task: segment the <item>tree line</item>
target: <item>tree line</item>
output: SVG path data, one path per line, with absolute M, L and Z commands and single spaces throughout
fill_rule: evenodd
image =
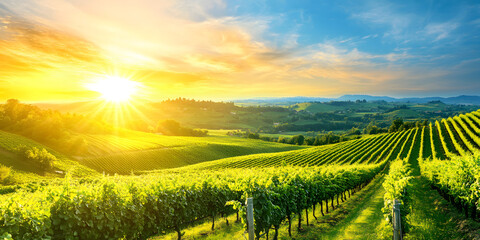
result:
M 318 134 L 315 136 L 305 136 L 301 134 L 288 137 L 283 136 L 277 137 L 272 137 L 261 134 L 257 132 L 252 132 L 248 130 L 244 132 L 239 130 L 231 131 L 227 132 L 227 135 L 240 137 L 252 139 L 257 139 L 270 142 L 275 142 L 288 144 L 295 145 L 304 145 L 317 146 L 336 143 L 360 138 L 361 132 L 357 128 L 352 128 L 351 130 L 343 134 L 337 134 L 330 132 L 323 134 Z

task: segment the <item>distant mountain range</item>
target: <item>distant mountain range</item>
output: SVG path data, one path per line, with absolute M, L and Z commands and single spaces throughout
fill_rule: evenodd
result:
M 341 101 L 354 101 L 358 100 L 375 101 L 398 102 L 425 103 L 433 101 L 440 101 L 447 104 L 455 104 L 476 105 L 480 105 L 480 96 L 471 96 L 463 95 L 455 97 L 440 97 L 408 98 L 395 98 L 387 96 L 356 95 L 344 95 L 337 98 L 308 97 L 299 96 L 297 97 L 268 98 L 259 98 L 238 100 L 234 100 L 235 103 L 262 103 L 264 104 L 269 103 L 273 104 L 286 103 L 318 102 Z

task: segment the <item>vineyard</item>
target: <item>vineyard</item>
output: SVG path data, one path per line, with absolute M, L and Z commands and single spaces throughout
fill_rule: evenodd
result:
M 445 159 L 455 156 L 464 156 L 480 149 L 480 111 L 470 113 L 438 121 L 428 127 L 418 128 L 399 132 L 369 136 L 356 140 L 306 149 L 275 153 L 259 154 L 241 156 L 189 166 L 186 168 L 207 169 L 236 168 L 265 167 L 277 167 L 286 165 L 299 166 L 318 166 L 332 164 L 348 165 L 353 164 L 374 164 L 386 160 L 405 159 L 415 159 L 419 157 L 420 144 L 423 146 L 421 156 L 425 158 Z
M 377 176 L 383 175 L 385 192 L 383 212 L 389 220 L 393 198 L 402 201 L 402 215 L 409 218 L 411 209 L 415 207 L 411 202 L 412 181 L 420 174 L 444 197 L 465 214 L 466 218 L 478 220 L 480 200 L 480 155 L 480 111 L 437 121 L 429 125 L 398 132 L 368 136 L 361 139 L 334 144 L 275 153 L 265 153 L 240 156 L 200 163 L 186 161 L 181 164 L 195 164 L 169 170 L 160 170 L 137 176 L 110 176 L 83 178 L 72 178 L 68 176 L 63 180 L 37 182 L 0 196 L 0 236 L 10 236 L 14 239 L 142 239 L 171 232 L 176 233 L 178 239 L 183 238 L 183 230 L 203 221 L 211 221 L 214 230 L 215 221 L 232 214 L 237 214 L 237 218 L 244 217 L 246 197 L 254 197 L 255 237 L 279 239 L 279 228 L 286 227 L 290 237 L 294 217 L 298 219 L 297 232 L 301 232 L 301 224 L 305 219 L 308 226 L 310 216 L 314 216 L 320 206 L 322 216 L 334 208 L 334 203 L 344 202 Z M 140 152 L 141 144 L 119 140 L 110 142 L 99 136 L 96 145 L 111 149 L 125 149 L 119 157 L 112 153 L 108 157 L 96 156 L 98 168 L 110 168 L 119 172 L 126 171 L 126 167 L 115 169 L 115 165 L 134 164 L 137 158 L 154 159 L 171 159 L 164 166 L 175 167 L 185 154 L 199 162 L 221 158 L 221 154 L 231 148 L 218 144 L 219 138 L 210 138 L 208 143 L 188 147 L 171 145 L 163 150 L 157 146 L 167 146 L 151 140 Z M 223 154 L 241 155 L 252 151 L 232 148 L 232 152 Z M 403 222 L 405 233 L 417 226 Z M 156 167 L 154 162 L 136 169 L 150 169 Z M 217 150 L 210 152 L 195 149 L 206 146 Z M 145 164 L 151 160 L 137 160 Z
M 278 152 L 306 148 L 303 146 L 298 146 L 240 138 L 235 138 L 224 136 L 194 137 L 185 137 L 165 136 L 148 133 L 142 133 L 136 132 L 132 134 L 129 133 L 124 136 L 104 135 L 85 135 L 85 138 L 88 143 L 88 150 L 85 155 L 76 157 L 80 163 L 98 171 L 107 173 L 128 174 L 134 172 L 178 167 L 235 156 L 245 155 L 255 153 L 265 153 Z
M 321 202 L 331 199 L 332 205 L 335 197 L 345 199 L 347 191 L 355 189 L 368 182 L 383 168 L 384 164 L 374 165 L 319 168 L 312 167 L 306 168 L 293 167 L 254 169 L 243 170 L 240 175 L 237 170 L 221 171 L 186 171 L 136 177 L 109 177 L 93 180 L 67 180 L 63 184 L 40 184 L 32 194 L 30 189 L 18 190 L 14 195 L 0 197 L 0 212 L 1 234 L 11 234 L 14 239 L 36 239 L 49 238 L 76 239 L 79 235 L 83 239 L 116 239 L 124 237 L 131 239 L 143 238 L 173 229 L 181 236 L 181 230 L 199 219 L 210 217 L 214 219 L 217 215 L 233 213 L 233 207 L 224 204 L 228 201 L 244 202 L 246 197 L 256 198 L 255 217 L 256 234 L 267 231 L 272 226 L 278 227 L 281 222 Z
M 229 157 L 255 153 L 276 152 L 306 148 L 302 146 L 298 146 L 223 136 L 195 137 L 184 137 L 164 136 L 155 134 L 124 130 L 117 135 L 109 134 L 77 134 L 73 136 L 84 140 L 85 150 L 74 156 L 70 156 L 59 152 L 54 149 L 27 138 L 14 134 L 0 131 L 0 154 L 4 157 L 0 157 L 0 163 L 22 172 L 44 173 L 38 171 L 38 166 L 19 161 L 17 156 L 13 153 L 19 146 L 35 147 L 41 149 L 45 148 L 59 160 L 54 163 L 56 169 L 65 172 L 71 172 L 74 167 L 80 176 L 92 174 L 94 170 L 111 174 L 129 174 L 133 172 L 177 167 Z

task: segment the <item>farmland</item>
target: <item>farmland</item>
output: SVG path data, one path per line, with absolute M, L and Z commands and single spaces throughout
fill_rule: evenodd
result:
M 121 135 L 107 134 L 79 134 L 86 143 L 86 149 L 79 155 L 71 155 L 59 153 L 51 148 L 29 139 L 18 135 L 0 131 L 2 137 L 0 141 L 2 152 L 5 156 L 0 160 L 0 164 L 11 166 L 15 170 L 39 173 L 37 167 L 24 161 L 18 161 L 18 156 L 13 153 L 14 149 L 21 145 L 46 149 L 59 159 L 55 163 L 55 167 L 62 171 L 67 172 L 69 168 L 75 166 L 93 173 L 91 169 L 110 174 L 129 174 L 133 172 L 177 167 L 234 156 L 256 153 L 285 151 L 305 148 L 305 147 L 238 138 L 223 136 L 197 137 L 175 137 L 124 130 Z
M 0 197 L 4 199 L 2 214 L 4 220 L 12 221 L 16 215 L 35 222 L 16 220 L 15 225 L 5 225 L 4 229 L 16 239 L 22 239 L 26 236 L 41 238 L 58 234 L 75 238 L 75 234 L 97 238 L 101 236 L 142 238 L 172 231 L 181 239 L 183 229 L 188 228 L 198 219 L 210 218 L 214 222 L 225 215 L 234 214 L 235 210 L 229 205 L 225 206 L 225 202 L 233 201 L 241 205 L 248 195 L 255 198 L 255 226 L 257 238 L 274 227 L 276 236 L 283 232 L 282 228 L 288 226 L 288 235 L 292 235 L 292 218 L 303 219 L 318 214 L 318 206 L 331 210 L 337 208 L 352 195 L 359 192 L 391 163 L 395 162 L 395 167 L 390 170 L 386 191 L 389 198 L 401 199 L 406 204 L 408 198 L 396 195 L 396 187 L 411 188 L 411 184 L 402 183 L 404 178 L 420 174 L 439 190 L 440 194 L 466 212 L 466 219 L 476 219 L 478 215 L 474 206 L 479 203 L 478 190 L 472 182 L 466 179 L 479 175 L 474 172 L 478 167 L 478 155 L 467 157 L 479 150 L 478 139 L 480 135 L 480 112 L 476 112 L 440 120 L 431 125 L 392 133 L 373 135 L 355 140 L 317 147 L 289 150 L 276 147 L 284 152 L 253 154 L 203 162 L 169 170 L 144 172 L 142 176 L 123 176 L 80 179 L 68 179 L 47 184 L 39 182 L 33 193 L 22 188 Z M 105 162 L 105 166 L 112 165 L 110 158 L 101 159 L 103 155 L 120 151 L 127 156 L 120 165 L 124 165 L 128 159 L 138 159 L 140 155 L 127 155 L 141 152 L 147 159 L 149 152 L 167 149 L 171 151 L 167 156 L 174 159 L 173 150 L 180 149 L 179 156 L 189 152 L 186 146 L 195 143 L 200 147 L 214 148 L 227 142 L 236 149 L 250 141 L 251 147 L 263 144 L 272 148 L 272 143 L 237 138 L 233 141 L 228 137 L 202 138 L 202 144 L 197 138 L 177 137 L 179 146 L 170 137 L 139 133 L 128 140 L 120 137 L 84 135 L 92 144 L 86 154 L 100 162 Z M 469 166 L 455 185 L 445 184 L 445 180 L 435 177 L 442 176 L 447 177 L 462 166 Z M 15 136 L 4 133 L 5 139 L 10 138 L 1 145 L 7 149 L 19 141 L 25 144 L 29 140 L 19 140 Z M 203 153 L 191 145 L 193 158 L 200 158 Z M 281 205 L 289 198 L 298 202 L 294 205 Z M 104 214 L 107 208 L 121 215 Z M 450 161 L 440 161 L 442 155 L 435 153 L 443 153 Z M 466 183 L 471 184 L 461 190 L 455 187 Z M 218 152 L 225 153 L 227 148 L 219 148 Z M 133 227 L 127 223 L 133 221 L 137 224 Z M 20 203 L 26 198 L 30 199 L 28 203 Z M 109 200 L 113 205 L 102 205 Z M 297 234 L 301 234 L 299 221 Z M 78 201 L 85 203 L 81 205 L 74 205 Z M 157 167 L 152 164 L 144 169 Z M 160 199 L 164 199 L 162 205 L 158 205 Z M 121 221 L 114 226 L 112 221 Z M 222 157 L 210 155 L 212 159 Z M 153 160 L 160 155 L 152 155 Z M 385 205 L 387 212 L 391 206 Z M 173 215 L 165 214 L 173 210 Z M 411 209 L 415 206 L 404 205 Z M 63 223 L 69 223 L 66 229 Z
M 246 155 L 255 153 L 276 152 L 285 151 L 304 148 L 304 147 L 239 138 L 235 138 L 224 136 L 194 137 L 186 137 L 164 136 L 146 133 L 136 132 L 135 135 L 126 137 L 110 135 L 87 135 L 84 137 L 89 144 L 85 156 L 75 156 L 80 163 L 102 172 L 110 173 L 127 174 L 137 171 L 145 171 L 149 170 L 179 167 L 207 161 L 215 160 L 235 156 Z

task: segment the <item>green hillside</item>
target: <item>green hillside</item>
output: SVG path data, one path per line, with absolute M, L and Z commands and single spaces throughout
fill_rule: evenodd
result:
M 15 171 L 34 174 L 60 176 L 64 173 L 75 171 L 77 175 L 89 175 L 97 171 L 112 174 L 129 174 L 133 172 L 178 167 L 208 161 L 249 154 L 279 152 L 306 148 L 306 146 L 298 146 L 233 137 L 225 136 L 189 137 L 166 136 L 129 130 L 123 130 L 117 134 L 71 134 L 75 137 L 80 137 L 83 141 L 84 149 L 75 155 L 63 154 L 50 147 L 41 144 L 28 138 L 15 134 L 0 131 L 0 164 L 10 167 Z M 39 166 L 25 159 L 14 150 L 22 145 L 32 148 L 45 149 L 59 160 L 54 162 L 54 169 L 47 171 L 42 170 Z M 62 174 L 55 174 L 61 171 Z
M 102 134 L 87 134 L 81 135 L 86 143 L 86 149 L 82 154 L 72 157 L 80 163 L 92 168 L 100 172 L 110 173 L 127 174 L 134 172 L 179 167 L 209 161 L 231 157 L 259 153 L 266 153 L 279 152 L 306 148 L 306 146 L 299 146 L 234 137 L 224 136 L 193 137 L 165 136 L 156 134 L 133 131 L 125 131 L 120 135 Z
M 95 171 L 84 166 L 64 155 L 48 147 L 30 139 L 16 134 L 0 131 L 0 164 L 4 165 L 19 173 L 31 173 L 40 175 L 55 176 L 63 176 L 64 173 L 69 172 L 75 176 L 83 176 L 95 174 Z M 53 163 L 53 168 L 48 170 L 44 170 L 35 162 L 24 158 L 17 150 L 20 146 L 24 146 L 30 148 L 44 149 L 57 158 Z
M 366 164 L 378 163 L 386 159 L 389 160 L 402 159 L 409 156 L 409 151 L 412 146 L 419 147 L 420 136 L 422 131 L 427 132 L 428 137 L 424 138 L 423 145 L 427 146 L 422 154 L 423 158 L 433 157 L 443 159 L 449 156 L 469 154 L 480 149 L 480 111 L 473 112 L 438 121 L 430 127 L 424 129 L 411 129 L 406 131 L 393 133 L 374 135 L 356 140 L 306 149 L 277 153 L 258 154 L 236 157 L 195 165 L 190 167 L 199 169 L 236 168 L 267 167 L 288 165 L 301 166 L 316 166 L 328 164 Z

